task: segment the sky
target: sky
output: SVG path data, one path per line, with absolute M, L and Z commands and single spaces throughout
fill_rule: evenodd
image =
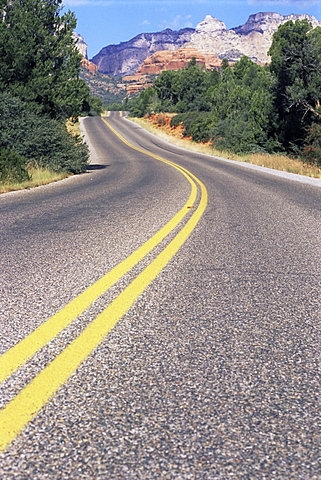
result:
M 250 15 L 260 12 L 275 12 L 283 15 L 304 13 L 315 16 L 321 22 L 321 0 L 188 0 L 64 0 L 65 10 L 70 10 L 74 12 L 78 21 L 76 30 L 84 39 L 88 46 L 88 58 L 90 59 L 104 47 L 110 44 L 116 44 L 127 41 L 141 33 L 156 32 L 169 28 L 176 30 L 186 27 L 194 27 L 208 15 L 223 21 L 228 29 L 244 24 Z

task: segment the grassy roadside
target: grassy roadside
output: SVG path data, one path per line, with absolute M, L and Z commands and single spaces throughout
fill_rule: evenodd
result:
M 19 183 L 9 182 L 0 182 L 0 194 L 9 192 L 14 191 L 28 189 L 39 186 L 44 185 L 55 182 L 61 180 L 70 176 L 70 174 L 63 172 L 55 172 L 48 169 L 31 167 L 26 169 L 29 173 L 30 179 Z M 68 119 L 66 123 L 67 130 L 70 135 L 74 136 L 81 135 L 80 123 L 78 119 L 75 123 L 75 121 Z
M 156 119 L 138 118 L 132 118 L 130 119 L 143 127 L 143 128 L 176 145 L 195 152 L 229 159 L 248 163 L 287 172 L 309 176 L 315 178 L 321 178 L 321 169 L 315 166 L 305 164 L 299 160 L 293 159 L 289 157 L 281 155 L 257 154 L 251 154 L 242 156 L 231 153 L 216 150 L 209 144 L 202 144 L 194 142 L 191 139 L 183 137 L 180 129 L 173 128 L 168 125 L 168 122 L 162 125 Z
M 0 182 L 0 193 L 6 193 L 12 191 L 27 189 L 47 184 L 61 180 L 68 177 L 70 175 L 62 171 L 59 173 L 50 171 L 50 170 L 39 168 L 29 168 L 28 171 L 31 180 L 27 180 L 20 183 L 10 183 Z

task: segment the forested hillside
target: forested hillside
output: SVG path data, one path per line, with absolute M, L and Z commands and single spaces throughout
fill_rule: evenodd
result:
M 178 113 L 172 119 L 172 125 L 182 124 L 186 135 L 198 142 L 212 140 L 216 149 L 232 151 L 236 153 L 264 152 L 268 153 L 281 152 L 299 155 L 304 161 L 321 166 L 321 26 L 314 29 L 307 20 L 296 20 L 281 25 L 273 37 L 273 41 L 269 52 L 271 63 L 265 66 L 257 65 L 244 56 L 231 67 L 225 59 L 219 70 L 204 70 L 192 60 L 186 69 L 175 71 L 165 71 L 155 80 L 154 84 L 135 98 L 130 100 L 129 105 L 132 116 L 143 116 L 155 112 L 171 112 Z
M 56 171 L 62 170 L 74 173 L 83 172 L 86 168 L 88 152 L 80 137 L 71 137 L 67 132 L 65 124 L 67 118 L 90 112 L 92 105 L 100 106 L 98 101 L 90 97 L 88 88 L 83 80 L 79 78 L 81 56 L 78 52 L 72 35 L 77 23 L 74 14 L 69 12 L 61 16 L 62 0 L 0 0 L 2 15 L 0 22 L 0 181 L 23 180 L 29 176 L 28 169 L 29 165 L 47 168 Z

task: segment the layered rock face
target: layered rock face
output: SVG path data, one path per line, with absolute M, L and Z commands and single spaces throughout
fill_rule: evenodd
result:
M 189 44 L 185 45 L 198 49 L 205 50 L 222 59 L 226 58 L 232 61 L 238 61 L 244 54 L 257 63 L 266 63 L 271 60 L 267 54 L 272 42 L 272 36 L 279 26 L 290 20 L 294 21 L 306 19 L 312 23 L 313 27 L 321 26 L 321 22 L 312 17 L 305 14 L 299 15 L 291 15 L 283 16 L 276 13 L 260 13 L 250 16 L 246 23 L 241 26 L 227 30 L 224 23 L 209 15 L 203 21 L 198 24 Z
M 153 83 L 148 79 L 150 78 L 146 75 L 136 74 L 135 75 L 123 77 L 123 81 L 125 86 L 127 95 L 130 96 L 138 93 L 153 85 Z
M 147 57 L 156 52 L 161 50 L 172 51 L 176 50 L 189 41 L 194 30 L 189 28 L 185 28 L 178 31 L 174 31 L 167 29 L 158 33 L 149 33 L 141 34 L 129 41 L 121 43 L 117 45 L 110 45 L 103 48 L 98 54 L 93 57 L 91 61 L 97 65 L 99 71 L 103 73 L 115 76 L 130 75 L 136 72 Z
M 208 69 L 218 68 L 221 64 L 221 60 L 208 52 L 202 52 L 190 47 L 181 47 L 180 49 L 172 52 L 164 51 L 160 51 L 155 53 L 146 59 L 137 71 L 137 75 L 152 74 L 159 74 L 165 70 L 178 70 L 187 67 L 189 62 L 194 58 L 199 65 L 203 65 Z
M 81 66 L 85 69 L 89 71 L 94 75 L 96 75 L 97 71 L 98 71 L 98 67 L 93 63 L 88 60 L 84 56 L 81 61 Z
M 73 35 L 73 39 L 76 40 L 76 46 L 80 54 L 86 59 L 88 58 L 87 55 L 87 49 L 88 47 L 84 40 L 84 38 L 80 35 L 78 33 L 74 32 Z

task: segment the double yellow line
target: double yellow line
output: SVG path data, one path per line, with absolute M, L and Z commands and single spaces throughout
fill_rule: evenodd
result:
M 182 228 L 163 250 L 122 292 L 117 298 L 113 301 L 94 319 L 72 343 L 68 346 L 4 407 L 0 412 L 0 450 L 5 449 L 37 414 L 45 404 L 68 379 L 101 342 L 108 333 L 129 309 L 139 296 L 173 257 L 197 225 L 207 205 L 207 190 L 201 181 L 186 169 L 180 166 L 132 145 L 119 134 L 107 121 L 103 119 L 106 125 L 128 146 L 165 163 L 181 172 L 189 182 L 191 186 L 190 196 L 184 206 L 170 221 L 145 243 L 123 261 L 50 318 L 24 339 L 0 357 L 0 383 L 5 380 L 49 342 L 67 327 L 96 300 L 137 264 L 173 231 L 194 206 L 197 199 L 198 187 L 200 191 L 200 198 L 198 206 Z

